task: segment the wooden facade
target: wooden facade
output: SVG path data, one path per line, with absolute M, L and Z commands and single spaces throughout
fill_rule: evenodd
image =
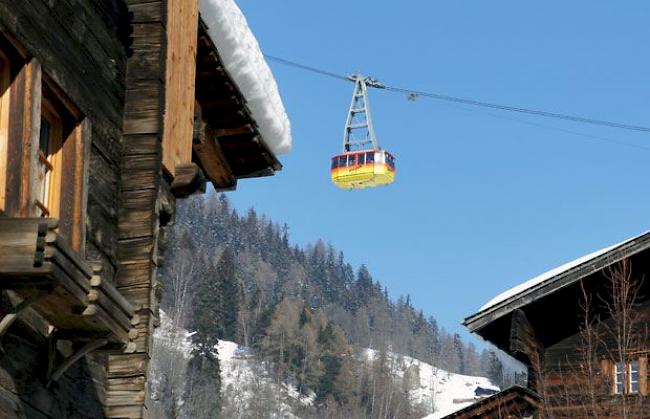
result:
M 541 395 L 538 414 L 542 418 L 650 418 L 650 391 L 648 361 L 650 350 L 650 284 L 647 280 L 650 269 L 650 233 L 645 233 L 564 269 L 560 269 L 548 278 L 498 302 L 467 318 L 464 323 L 469 329 L 525 364 L 528 369 L 528 387 Z
M 219 190 L 233 190 L 240 178 L 272 175 L 282 167 L 261 139 L 245 100 L 222 65 L 218 51 L 198 13 L 198 0 L 0 0 L 0 291 L 0 418 L 147 417 L 147 374 L 156 315 L 156 271 L 165 258 L 158 253 L 158 236 L 174 218 L 175 199 L 204 191 L 208 181 Z

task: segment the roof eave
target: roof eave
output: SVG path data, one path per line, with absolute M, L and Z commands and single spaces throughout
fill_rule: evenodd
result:
M 574 267 L 550 278 L 507 299 L 467 317 L 462 324 L 468 328 L 470 332 L 480 334 L 480 330 L 497 319 L 501 318 L 515 310 L 522 308 L 586 277 L 626 258 L 650 248 L 650 231 L 626 242 L 580 265 Z

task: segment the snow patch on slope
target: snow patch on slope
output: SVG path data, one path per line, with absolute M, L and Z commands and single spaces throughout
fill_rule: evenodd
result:
M 258 42 L 251 31 L 243 14 L 233 0 L 200 0 L 200 14 L 209 27 L 208 31 L 217 49 L 227 71 L 239 88 L 246 100 L 264 142 L 274 154 L 282 154 L 290 152 L 292 146 L 290 123 L 280 96 L 276 81 L 262 53 Z
M 316 395 L 305 396 L 299 393 L 295 387 L 283 383 L 279 385 L 270 378 L 270 365 L 260 361 L 253 354 L 250 349 L 228 341 L 219 341 L 218 350 L 222 383 L 222 395 L 225 405 L 223 414 L 232 419 L 244 419 L 250 417 L 251 413 L 255 412 L 257 417 L 261 412 L 266 418 L 301 419 L 292 413 L 291 408 L 285 401 L 288 399 L 306 406 L 312 405 Z
M 428 410 L 433 412 L 422 419 L 439 419 L 468 406 L 483 398 L 475 395 L 478 388 L 499 392 L 499 387 L 492 384 L 488 378 L 455 374 L 410 357 L 394 354 L 389 352 L 388 357 L 392 365 L 392 369 L 402 380 L 408 370 L 414 368 L 418 371 L 419 381 L 410 393 L 413 400 L 424 405 Z M 378 357 L 378 352 L 367 348 L 366 355 L 370 361 Z

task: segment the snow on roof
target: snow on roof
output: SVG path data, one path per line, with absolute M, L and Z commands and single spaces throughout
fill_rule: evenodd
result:
M 218 51 L 226 70 L 241 91 L 256 122 L 263 141 L 275 155 L 290 152 L 292 143 L 290 123 L 278 91 L 277 83 L 243 14 L 233 0 L 200 0 L 200 10 L 201 16 L 208 26 L 208 31 Z
M 589 262 L 594 259 L 616 248 L 621 246 L 646 234 L 650 231 L 646 231 L 645 233 L 628 239 L 624 241 L 608 247 L 598 250 L 555 268 L 533 278 L 510 289 L 501 293 L 482 306 L 479 311 L 483 311 L 500 303 L 525 291 L 547 281 L 564 272 Z

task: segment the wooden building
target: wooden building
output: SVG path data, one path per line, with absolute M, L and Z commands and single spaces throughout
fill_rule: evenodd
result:
M 0 0 L 0 291 L 0 418 L 138 418 L 147 416 L 147 373 L 156 311 L 156 270 L 164 261 L 158 253 L 158 239 L 163 227 L 174 220 L 175 199 L 203 191 L 208 181 L 218 190 L 233 190 L 240 178 L 272 175 L 282 167 L 263 138 L 241 92 L 224 67 L 219 52 L 199 14 L 199 0 Z
M 650 418 L 648 355 L 650 351 L 650 275 L 650 233 L 645 233 L 619 244 L 603 249 L 545 273 L 496 297 L 475 314 L 467 318 L 464 323 L 470 330 L 525 364 L 528 369 L 528 387 L 541 396 L 538 418 Z

